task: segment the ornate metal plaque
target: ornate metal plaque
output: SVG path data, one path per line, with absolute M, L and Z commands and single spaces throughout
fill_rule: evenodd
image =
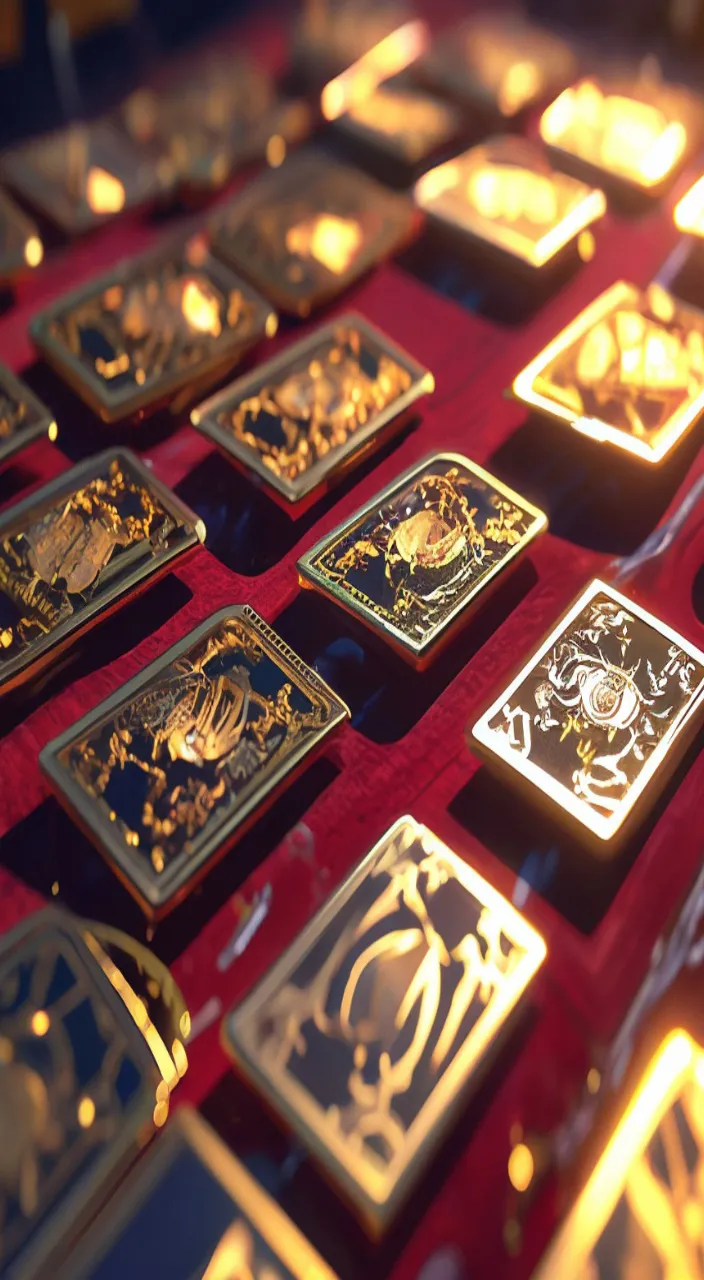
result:
M 506 136 L 491 139 L 436 167 L 422 176 L 415 185 L 415 199 L 422 209 L 441 226 L 477 243 L 484 249 L 488 245 L 501 251 L 520 264 L 537 269 L 544 267 L 569 245 L 579 239 L 606 211 L 604 192 L 589 187 L 575 178 L 552 169 L 539 146 L 528 139 Z M 587 248 L 594 248 L 591 238 Z
M 77 632 L 93 624 L 132 590 L 165 570 L 174 557 L 191 548 L 206 537 L 202 523 L 128 451 L 109 451 L 73 468 L 0 516 L 0 693 L 36 671 L 67 645 Z
M 439 453 L 412 467 L 302 557 L 297 564 L 303 585 L 316 587 L 363 621 L 417 666 L 423 666 L 435 656 L 439 642 L 448 639 L 454 626 L 466 618 L 468 609 L 547 524 L 545 515 L 479 466 L 458 454 Z
M 409 198 L 389 191 L 359 171 L 340 164 L 321 153 L 307 151 L 290 157 L 280 168 L 259 178 L 224 208 L 213 225 L 213 252 L 247 276 L 280 310 L 304 316 L 335 297 L 380 260 L 397 251 L 413 237 L 418 217 Z
M 152 157 L 133 146 L 128 138 L 105 120 L 87 124 L 74 124 L 56 132 L 24 142 L 4 153 L 0 165 L 1 178 L 35 209 L 67 235 L 81 234 L 132 209 L 153 203 L 173 182 L 172 174 L 154 165 Z
M 248 606 L 232 606 L 213 615 L 139 675 L 44 749 L 39 760 L 62 800 L 95 841 L 147 914 L 158 917 L 172 908 L 206 870 L 214 855 L 224 853 L 242 827 L 349 714 L 346 707 L 316 674 L 302 662 Z
M 101 929 L 53 909 L 35 915 L 4 938 L 0 958 L 0 1170 L 0 1265 L 3 1275 L 34 1277 L 56 1268 L 65 1249 L 145 1142 L 168 1115 L 170 1090 L 186 1069 L 186 1055 L 180 1040 L 171 1058 L 173 1035 L 166 1046 L 147 1016 L 145 1004 L 101 946 Z M 109 942 L 119 941 L 139 959 L 143 974 L 174 994 L 174 983 L 163 966 L 132 940 L 107 929 Z M 176 1037 L 189 1034 L 188 1016 L 184 1013 Z
M 50 412 L 21 379 L 17 378 L 6 366 L 0 364 L 0 464 L 35 440 L 47 434 L 53 442 L 57 437 L 57 426 Z
M 509 119 L 547 99 L 569 84 L 576 70 L 576 58 L 568 44 L 557 36 L 517 15 L 484 12 L 455 27 L 435 41 L 430 51 L 420 62 L 420 73 L 424 81 L 434 88 L 470 105 Z
M 605 175 L 640 192 L 658 194 L 701 140 L 702 103 L 684 89 L 642 79 L 633 81 L 603 80 L 591 77 L 582 79 L 562 92 L 542 115 L 540 129 L 543 140 L 558 153 L 599 174 Z
M 614 445 L 653 465 L 662 461 L 698 419 L 704 407 L 704 313 L 683 304 L 655 283 L 644 291 L 620 281 L 604 292 L 567 326 L 514 380 L 513 391 L 517 398 L 599 442 Z
M 107 1280 L 118 1275 L 130 1275 L 135 1280 L 149 1280 L 153 1275 L 151 1244 L 155 1225 L 168 1212 L 169 1229 L 159 1239 L 159 1267 L 173 1280 L 271 1280 L 336 1280 L 332 1272 L 264 1188 L 260 1186 L 195 1110 L 183 1106 L 130 1178 L 112 1199 L 70 1258 L 58 1280 Z
M 5 285 L 11 282 L 15 276 L 31 268 L 36 268 L 42 261 L 44 252 L 42 243 L 35 225 L 5 192 L 0 189 L 0 285 Z
M 432 375 L 361 317 L 352 313 L 335 319 L 221 392 L 192 412 L 192 423 L 238 461 L 258 474 L 266 484 L 288 502 L 295 502 L 325 484 L 356 455 L 378 442 L 380 434 L 392 423 L 400 426 L 406 411 L 420 395 L 434 388 Z
M 681 1276 L 683 1280 L 702 1280 L 704 1269 L 702 1257 L 702 1180 L 704 1176 L 704 1053 L 683 1030 L 668 1035 L 655 1054 L 620 1119 L 593 1172 L 535 1274 L 535 1280 L 609 1280 L 613 1277 L 636 1277 L 640 1280 L 660 1280 Z
M 471 745 L 479 744 L 495 759 L 544 794 L 600 842 L 610 842 L 620 833 L 626 820 L 653 801 L 701 720 L 704 709 L 704 655 L 675 631 L 606 584 L 596 579 L 591 583 L 517 675 L 473 727 Z
M 31 322 L 30 333 L 43 356 L 106 423 L 153 412 L 178 392 L 185 392 L 192 398 L 264 336 L 276 332 L 276 317 L 267 303 L 223 264 L 210 257 L 202 240 L 194 239 L 123 264 L 91 284 L 54 302 Z
M 501 895 L 421 824 L 406 816 L 397 822 L 358 866 L 248 998 L 227 1017 L 222 1032 L 237 1065 L 312 1150 L 360 1212 L 375 1235 L 386 1226 L 452 1120 L 515 1006 L 520 1002 L 546 954 L 542 939 Z

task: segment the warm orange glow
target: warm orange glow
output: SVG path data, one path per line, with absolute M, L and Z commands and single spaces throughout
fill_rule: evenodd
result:
M 363 243 L 362 231 L 358 221 L 329 214 L 318 214 L 289 229 L 286 234 L 286 247 L 288 252 L 302 258 L 314 258 L 335 275 L 341 275 L 348 270 Z
M 182 312 L 189 325 L 200 332 L 207 333 L 217 338 L 222 330 L 219 300 L 201 284 L 195 280 L 190 280 L 185 285 L 182 296 Z
M 674 209 L 674 218 L 675 224 L 683 233 L 704 237 L 704 176 L 694 184 L 680 200 Z
M 648 189 L 658 184 L 674 169 L 684 153 L 688 142 L 687 130 L 681 121 L 672 118 L 665 108 L 648 101 L 606 91 L 592 80 L 585 80 L 564 91 L 543 113 L 539 130 L 546 142 L 610 173 Z
M 50 1018 L 48 1014 L 45 1010 L 38 1010 L 32 1016 L 30 1025 L 33 1033 L 39 1037 L 43 1037 L 48 1032 L 50 1025 Z
M 244 1221 L 235 1221 L 226 1231 L 219 1242 L 203 1274 L 203 1280 L 241 1280 L 254 1275 L 253 1266 L 255 1262 L 252 1237 Z M 272 1270 L 271 1274 L 272 1280 L 276 1273 Z
M 518 1143 L 511 1152 L 508 1163 L 508 1173 L 510 1182 L 515 1189 L 520 1192 L 526 1191 L 532 1180 L 535 1168 L 533 1156 L 528 1146 L 523 1143 Z
M 86 201 L 93 212 L 98 215 L 107 215 L 119 213 L 124 207 L 126 198 L 125 188 L 119 179 L 100 167 L 92 166 L 88 171 L 86 178 Z
M 539 68 L 532 61 L 519 61 L 511 65 L 503 75 L 498 89 L 497 100 L 500 111 L 504 116 L 511 117 L 515 115 L 524 107 L 537 99 L 543 89 L 544 77 Z
M 43 259 L 44 251 L 42 242 L 37 235 L 33 235 L 26 241 L 24 253 L 26 264 L 33 268 L 37 267 Z
M 337 119 L 346 111 L 372 94 L 382 82 L 399 73 L 418 59 L 428 46 L 429 34 L 426 24 L 418 19 L 406 23 L 385 37 L 343 72 L 324 87 L 321 98 L 321 108 L 323 116 L 330 121 Z
M 96 1112 L 95 1104 L 90 1096 L 85 1096 L 80 1099 L 77 1111 L 78 1121 L 80 1126 L 85 1129 L 90 1128 L 94 1121 Z

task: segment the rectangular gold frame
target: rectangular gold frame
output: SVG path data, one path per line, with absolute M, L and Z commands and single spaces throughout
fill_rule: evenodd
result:
M 383 332 L 357 313 L 346 312 L 316 329 L 304 339 L 288 346 L 278 355 L 237 380 L 196 407 L 191 414 L 191 423 L 247 471 L 256 473 L 267 488 L 290 505 L 323 491 L 387 438 L 384 428 L 392 424 L 399 430 L 406 419 L 406 412 L 421 395 L 432 393 L 434 386 L 433 375 L 387 337 Z M 413 379 L 411 386 L 393 402 L 377 413 L 342 446 L 319 460 L 297 480 L 288 480 L 278 476 L 265 465 L 257 451 L 239 443 L 230 432 L 220 426 L 216 420 L 219 411 L 256 393 L 267 382 L 282 375 L 291 364 L 300 360 L 334 335 L 336 329 L 345 326 L 356 329 L 408 371 Z
M 19 404 L 24 403 L 29 407 L 35 421 L 22 427 L 6 440 L 0 440 L 0 466 L 34 441 L 46 436 L 54 443 L 58 434 L 58 428 L 51 412 L 23 381 L 4 365 L 0 363 L 0 394 L 5 391 Z

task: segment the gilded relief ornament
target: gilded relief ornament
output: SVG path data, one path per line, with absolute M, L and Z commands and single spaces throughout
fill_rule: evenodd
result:
M 325 326 L 198 407 L 191 415 L 193 424 L 239 462 L 256 472 L 273 492 L 291 503 L 311 494 L 364 447 L 365 452 L 387 426 L 400 427 L 406 419 L 406 411 L 422 393 L 434 389 L 432 375 L 358 315 L 344 315 Z
M 429 662 L 439 640 L 447 639 L 459 617 L 498 574 L 505 570 L 518 553 L 547 526 L 545 515 L 468 459 L 456 454 L 437 454 L 414 466 L 302 558 L 298 565 L 302 583 L 319 589 L 375 629 L 417 666 Z
M 31 322 L 31 334 L 42 355 L 106 423 L 143 415 L 162 406 L 180 391 L 190 398 L 209 385 L 225 367 L 231 367 L 253 344 L 276 331 L 276 318 L 268 304 L 225 266 L 211 258 L 203 241 L 197 238 L 120 265 L 112 272 L 52 304 Z
M 225 1041 L 238 1066 L 309 1146 L 353 1201 L 371 1232 L 380 1234 L 416 1179 L 513 1009 L 518 1004 L 546 954 L 542 939 L 492 887 L 420 824 L 408 817 L 398 820 L 253 992 L 224 1022 Z
M 343 702 L 247 607 L 233 607 L 213 616 L 121 690 L 45 749 L 40 760 L 70 811 L 75 812 L 148 914 L 157 915 L 171 909 L 217 853 L 223 853 L 241 826 L 348 714 Z
M 617 836 L 642 794 L 653 796 L 699 722 L 704 704 L 704 655 L 682 637 L 606 584 L 596 581 L 591 584 L 533 657 L 473 728 L 471 741 L 488 750 L 490 762 L 498 759 L 541 790 L 602 842 Z

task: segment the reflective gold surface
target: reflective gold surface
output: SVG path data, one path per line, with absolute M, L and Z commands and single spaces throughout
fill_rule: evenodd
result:
M 529 140 L 509 137 L 499 137 L 473 148 L 431 170 L 419 179 L 415 187 L 415 200 L 428 214 L 454 229 L 491 244 L 532 267 L 542 267 L 604 214 L 607 205 L 603 193 L 551 168 L 540 148 Z
M 704 1280 L 704 1053 L 683 1030 L 670 1033 L 659 1047 L 620 1118 L 596 1166 L 534 1277 L 538 1280 L 609 1280 L 616 1276 L 644 1280 Z
M 440 453 L 416 464 L 303 556 L 298 565 L 302 583 L 319 589 L 371 627 L 416 665 L 423 665 L 434 656 L 434 648 L 473 601 L 547 525 L 544 514 L 474 463 L 458 454 Z
M 540 124 L 541 135 L 548 144 L 604 172 L 646 191 L 656 188 L 674 172 L 683 158 L 696 144 L 701 127 L 698 117 L 702 111 L 685 92 L 650 84 L 646 81 L 611 86 L 592 79 L 583 79 L 560 95 L 544 112 Z
M 53 442 L 57 437 L 57 426 L 49 410 L 20 379 L 16 378 L 5 366 L 0 365 L 0 464 L 20 450 L 46 434 Z
M 674 221 L 679 230 L 685 233 L 699 237 L 704 237 L 704 178 L 699 178 L 678 202 L 674 211 Z
M 514 380 L 513 391 L 517 398 L 600 442 L 616 445 L 650 463 L 658 463 L 674 448 L 704 409 L 704 313 L 684 305 L 655 283 L 643 291 L 620 281 L 600 296 L 557 336 Z
M 510 767 L 517 782 L 521 779 L 540 791 L 600 841 L 614 839 L 637 806 L 647 809 L 702 718 L 704 710 L 704 654 L 660 620 L 602 582 L 594 580 L 512 681 L 472 728 L 472 741 L 487 749 L 490 758 Z
M 569 46 L 560 38 L 515 14 L 492 14 L 488 11 L 477 15 L 440 36 L 421 63 L 422 78 L 431 86 L 476 105 L 488 107 L 501 116 L 509 119 L 564 87 L 574 75 L 576 60 Z
M 31 332 L 36 344 L 59 372 L 103 419 L 110 422 L 155 410 L 174 392 L 210 382 L 223 365 L 233 363 L 255 342 L 276 331 L 276 317 L 267 303 L 227 268 L 209 256 L 201 240 L 196 239 L 122 265 L 86 287 L 55 302 L 32 321 Z
M 326 120 L 331 121 L 337 119 L 347 111 L 361 107 L 384 81 L 404 71 L 420 56 L 427 47 L 430 36 L 427 24 L 414 18 L 386 35 L 325 86 L 321 96 L 321 111 Z
M 213 616 L 113 696 L 46 748 L 40 760 L 70 811 L 75 813 L 149 915 L 168 911 L 202 873 L 215 852 L 223 852 L 243 823 L 346 717 L 348 708 L 247 606 L 233 607 Z
M 0 286 L 10 282 L 28 268 L 37 268 L 43 259 L 44 249 L 35 225 L 5 192 L 0 189 Z
M 410 163 L 418 162 L 449 142 L 458 130 L 460 123 L 458 113 L 450 104 L 421 91 L 382 84 L 370 95 L 348 109 L 347 113 L 340 118 L 339 126 L 346 134 L 359 138 L 393 154 Z
M 192 422 L 224 449 L 251 468 L 290 502 L 299 500 L 328 478 L 355 452 L 423 393 L 433 389 L 433 377 L 360 317 L 343 316 L 286 350 L 283 354 L 212 398 L 192 412 Z
M 509 903 L 425 827 L 408 817 L 401 818 L 358 866 L 249 997 L 224 1022 L 225 1043 L 239 1067 L 312 1150 L 358 1208 L 372 1232 L 381 1231 L 415 1181 L 515 1006 L 519 1003 L 545 956 L 544 942 Z

